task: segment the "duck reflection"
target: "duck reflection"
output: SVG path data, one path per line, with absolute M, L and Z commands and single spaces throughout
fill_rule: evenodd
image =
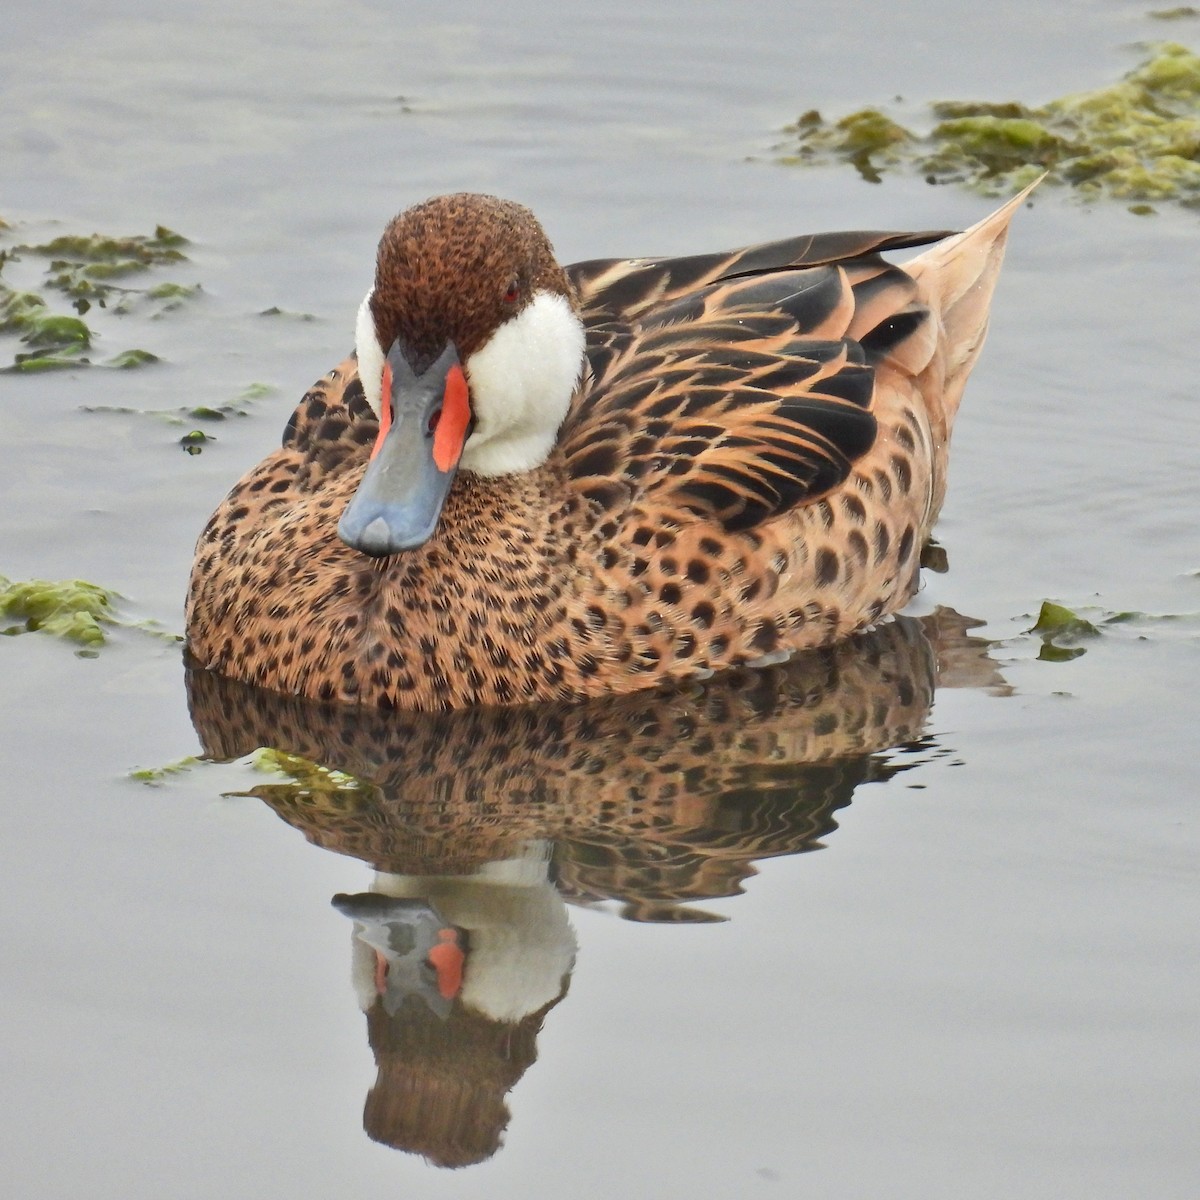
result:
M 534 1061 L 541 1022 L 566 993 L 576 948 L 565 905 L 614 903 L 625 918 L 646 921 L 715 921 L 694 903 L 737 894 L 759 858 L 810 851 L 836 827 L 834 815 L 860 786 L 947 752 L 922 735 L 936 686 L 1006 689 L 971 621 L 943 608 L 922 621 L 902 617 L 850 641 L 768 668 L 724 674 L 702 686 L 555 706 L 417 714 L 350 709 L 262 691 L 196 669 L 187 672 L 192 718 L 208 758 L 233 759 L 265 746 L 281 751 L 297 782 L 259 786 L 252 792 L 315 844 L 365 861 L 377 871 L 370 893 L 335 896 L 333 904 L 353 922 L 352 973 L 379 1073 L 365 1105 L 364 1125 L 370 1137 L 451 1167 L 482 1161 L 497 1151 L 509 1117 L 505 1096 Z
M 364 1128 L 373 1140 L 422 1155 L 441 1166 L 463 1166 L 486 1159 L 496 1153 L 509 1118 L 505 1096 L 536 1058 L 536 1041 L 544 1016 L 564 996 L 576 948 L 563 901 L 549 880 L 550 844 L 532 844 L 520 858 L 486 864 L 471 876 L 425 877 L 379 873 L 372 893 L 334 896 L 334 905 L 354 921 L 352 975 L 378 1069 L 364 1108 Z

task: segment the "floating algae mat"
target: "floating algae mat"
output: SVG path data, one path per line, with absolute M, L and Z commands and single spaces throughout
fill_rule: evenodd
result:
M 48 581 L 44 580 L 11 581 L 0 575 L 0 635 L 13 636 L 33 631 L 48 634 L 78 644 L 77 655 L 94 658 L 98 650 L 108 639 L 109 630 L 117 627 L 134 629 L 171 641 L 182 641 L 178 636 L 164 631 L 153 620 L 130 620 L 120 615 L 116 609 L 117 593 L 83 580 Z
M 863 110 L 829 123 L 816 111 L 807 112 L 786 129 L 790 139 L 776 148 L 779 162 L 817 166 L 848 161 L 869 181 L 878 182 L 885 170 L 902 169 L 922 173 L 930 183 L 961 182 L 992 194 L 1008 194 L 1045 172 L 1090 198 L 1104 196 L 1126 201 L 1134 212 L 1152 212 L 1151 202 L 1171 201 L 1200 208 L 1200 57 L 1182 45 L 1167 43 L 1151 47 L 1149 57 L 1117 83 L 1094 91 L 1066 96 L 1035 108 L 1019 103 L 938 102 L 929 107 L 934 123 L 928 133 L 913 132 L 878 109 Z
M 230 762 L 190 755 L 162 765 L 132 769 L 128 774 L 132 780 L 153 787 L 166 786 L 196 770 L 234 772 L 239 782 L 253 784 L 241 790 L 221 790 L 226 799 L 258 798 L 289 821 L 299 820 L 302 827 L 317 825 L 323 820 L 335 822 L 370 810 L 378 804 L 379 792 L 377 787 L 352 775 L 291 753 L 268 747 L 263 747 L 240 759 Z M 270 782 L 257 782 L 256 777 L 267 776 Z
M 1200 642 L 1200 613 L 1170 613 L 1156 614 L 1129 610 L 1116 612 L 1089 606 L 1077 610 L 1050 600 L 1044 600 L 1041 605 L 1035 622 L 1024 634 L 1040 637 L 1041 645 L 1037 656 L 1040 661 L 1065 662 L 1085 654 L 1088 644 L 1103 637 L 1123 635 L 1125 639 L 1150 642 L 1177 641 Z
M 13 287 L 0 275 L 0 334 L 16 335 L 24 348 L 16 352 L 7 370 L 25 373 L 93 365 L 91 352 L 97 334 L 84 316 L 102 308 L 119 317 L 135 312 L 154 317 L 173 310 L 199 294 L 200 288 L 171 282 L 147 283 L 141 276 L 153 269 L 188 261 L 182 249 L 188 242 L 180 235 L 160 225 L 150 236 L 62 235 L 40 243 L 16 244 L 0 250 L 0 273 L 11 263 L 26 267 L 38 263 L 41 279 L 27 291 Z M 105 361 L 104 365 L 127 370 L 157 361 L 156 355 L 130 348 Z M 12 226 L 0 221 L 0 232 L 6 241 L 16 234 Z M 55 311 L 61 303 L 68 303 L 73 313 Z
M 116 623 L 112 612 L 114 594 L 99 586 L 82 580 L 54 581 L 33 580 L 14 583 L 0 576 L 0 633 L 11 635 L 26 632 L 46 632 L 92 649 L 106 641 L 105 627 Z
M 284 782 L 259 784 L 247 791 L 224 793 L 229 797 L 256 797 L 267 802 L 275 809 L 286 808 L 337 816 L 359 811 L 374 804 L 378 798 L 378 788 L 348 773 L 322 765 L 304 757 L 273 748 L 260 748 L 253 757 L 253 765 L 257 770 L 283 778 Z

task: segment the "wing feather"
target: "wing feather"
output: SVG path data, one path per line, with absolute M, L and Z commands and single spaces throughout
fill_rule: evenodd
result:
M 743 531 L 822 497 L 841 484 L 877 437 L 873 405 L 876 367 L 880 362 L 921 369 L 935 333 L 912 277 L 879 257 L 879 250 L 923 244 L 943 234 L 871 234 L 798 238 L 726 254 L 667 260 L 596 261 L 569 268 L 588 320 L 589 375 L 559 436 L 567 470 L 579 491 L 606 511 L 631 504 L 671 521 L 712 520 L 731 531 Z
M 607 259 L 589 260 L 565 268 L 578 296 L 587 323 L 636 319 L 659 305 L 690 294 L 723 280 L 846 262 L 887 251 L 927 245 L 949 236 L 949 231 L 927 231 L 914 233 L 863 231 L 798 236 L 726 252 L 673 258 Z

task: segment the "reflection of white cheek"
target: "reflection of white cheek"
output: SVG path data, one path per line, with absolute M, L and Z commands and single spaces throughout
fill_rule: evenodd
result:
M 489 902 L 470 930 L 471 948 L 462 996 L 463 1004 L 495 1020 L 515 1023 L 556 999 L 562 992 L 564 978 L 571 972 L 577 948 L 564 901 L 550 883 L 538 887 L 484 888 L 478 890 Z
M 584 334 L 582 324 L 564 296 L 541 291 L 517 316 L 503 324 L 482 348 L 472 355 L 466 365 L 475 416 L 475 428 L 464 449 L 460 467 L 486 475 L 496 475 L 531 469 L 545 461 L 568 409 L 583 364 Z
M 355 924 L 352 940 L 351 977 L 356 997 L 362 1011 L 367 1012 L 372 1006 L 377 998 L 375 979 L 375 970 L 376 960 L 375 951 L 358 937 L 361 927 Z

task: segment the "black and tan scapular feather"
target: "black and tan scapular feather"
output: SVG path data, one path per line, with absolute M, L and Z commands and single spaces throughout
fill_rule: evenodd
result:
M 421 373 L 443 344 L 459 347 L 478 435 L 484 370 L 476 348 L 526 303 L 532 284 L 553 289 L 557 277 L 587 336 L 581 378 L 545 460 L 527 469 L 490 474 L 463 466 L 450 484 L 433 533 L 421 544 L 376 558 L 341 541 L 337 524 L 361 482 L 380 424 L 350 358 L 306 394 L 287 425 L 282 446 L 243 478 L 213 515 L 197 546 L 187 614 L 189 652 L 200 666 L 278 691 L 361 704 L 430 710 L 626 692 L 831 643 L 902 608 L 917 588 L 920 556 L 944 497 L 949 435 L 962 390 L 982 343 L 1008 224 L 1024 193 L 963 234 L 846 233 L 797 238 L 726 254 L 662 260 L 604 260 L 558 269 L 531 213 L 485 197 L 444 197 L 420 207 L 422 240 L 415 247 L 403 213 L 385 234 L 371 312 L 379 347 L 398 346 Z M 420 291 L 390 285 L 384 266 L 398 226 L 424 264 Z M 440 302 L 443 290 L 503 296 L 488 305 Z M 931 248 L 898 267 L 880 254 L 931 243 Z M 436 315 L 413 312 L 424 290 Z

